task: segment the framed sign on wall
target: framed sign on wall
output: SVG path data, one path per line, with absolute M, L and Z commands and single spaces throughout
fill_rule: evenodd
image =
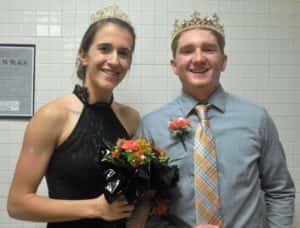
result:
M 34 96 L 35 74 L 35 45 L 31 44 L 0 44 L 0 117 L 31 117 L 34 112 Z

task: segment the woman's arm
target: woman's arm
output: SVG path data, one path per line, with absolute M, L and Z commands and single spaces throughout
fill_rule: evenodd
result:
M 115 113 L 122 124 L 126 130 L 129 135 L 132 136 L 134 135 L 138 127 L 141 120 L 140 116 L 138 111 L 129 106 L 122 104 L 114 102 L 112 106 L 112 108 Z
M 61 200 L 51 199 L 47 197 L 40 196 L 36 194 L 37 189 L 47 169 L 48 163 L 62 133 L 64 126 L 67 121 L 67 115 L 63 112 L 63 108 L 55 104 L 51 104 L 41 109 L 32 119 L 28 125 L 25 134 L 23 144 L 12 182 L 8 198 L 7 209 L 10 216 L 18 219 L 36 221 L 43 221 L 48 222 L 61 221 L 76 220 L 84 218 L 102 218 L 106 220 L 114 220 L 129 217 L 134 207 L 127 205 L 126 201 L 122 200 L 116 201 L 109 205 L 102 195 L 95 199 L 79 200 Z

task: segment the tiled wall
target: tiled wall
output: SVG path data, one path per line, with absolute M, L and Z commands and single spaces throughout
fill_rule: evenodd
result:
M 128 12 L 135 26 L 138 38 L 134 60 L 130 73 L 115 93 L 116 100 L 132 105 L 144 114 L 170 100 L 181 90 L 177 77 L 172 74 L 169 64 L 170 55 L 169 44 L 169 33 L 175 17 L 185 15 L 193 10 L 198 9 L 205 13 L 218 12 L 225 24 L 227 42 L 226 51 L 229 56 L 228 68 L 222 77 L 222 82 L 226 90 L 245 97 L 266 107 L 273 117 L 279 130 L 290 169 L 298 190 L 300 187 L 300 159 L 298 134 L 300 119 L 300 79 L 299 75 L 300 69 L 300 0 L 294 0 L 178 0 L 121 0 L 117 3 Z M 0 43 L 25 43 L 36 44 L 36 108 L 58 96 L 70 92 L 76 80 L 74 65 L 78 44 L 89 22 L 89 15 L 99 8 L 110 5 L 113 1 L 101 0 L 0 0 Z M 1 118 L 0 123 L 0 228 L 30 228 L 45 227 L 45 224 L 21 222 L 9 218 L 6 211 L 6 202 L 8 190 L 18 154 L 27 120 L 5 119 Z M 300 214 L 299 189 L 296 206 L 296 213 Z M 42 195 L 48 193 L 43 183 L 39 190 Z M 295 227 L 300 227 L 300 217 L 296 216 Z

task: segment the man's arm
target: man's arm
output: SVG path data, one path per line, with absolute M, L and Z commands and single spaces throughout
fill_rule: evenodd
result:
M 262 137 L 262 155 L 259 166 L 260 166 L 261 186 L 265 194 L 266 214 L 266 223 L 270 228 L 281 227 L 291 227 L 293 223 L 295 194 L 295 187 L 287 166 L 283 148 L 281 144 L 277 130 L 274 123 L 266 111 L 262 123 L 261 133 Z

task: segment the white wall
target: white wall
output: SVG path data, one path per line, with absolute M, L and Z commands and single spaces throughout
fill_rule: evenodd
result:
M 223 75 L 222 82 L 226 90 L 245 97 L 267 107 L 277 124 L 286 153 L 289 166 L 298 190 L 297 195 L 296 214 L 300 214 L 300 169 L 298 165 L 300 161 L 298 134 L 300 119 L 300 92 L 298 88 L 300 84 L 299 74 L 300 70 L 300 0 L 292 0 L 163 0 L 121 0 L 117 3 L 129 13 L 137 32 L 137 46 L 131 71 L 125 80 L 115 93 L 116 100 L 135 106 L 143 114 L 172 99 L 180 91 L 180 85 L 177 79 L 172 73 L 169 66 L 170 53 L 169 46 L 169 34 L 175 17 L 189 14 L 192 10 L 197 9 L 205 13 L 218 12 L 225 25 L 227 41 L 226 51 L 229 56 L 228 68 Z M 76 80 L 74 74 L 75 70 L 74 63 L 78 44 L 89 22 L 89 17 L 96 9 L 109 5 L 113 1 L 103 0 L 0 0 L 0 43 L 27 43 L 36 44 L 36 108 L 58 96 L 66 93 L 70 93 Z M 0 121 L 0 228 L 30 228 L 45 227 L 44 224 L 20 222 L 9 218 L 6 211 L 6 204 L 8 189 L 21 145 L 23 134 L 27 120 L 2 119 Z M 40 189 L 41 194 L 47 193 L 44 183 Z M 300 219 L 298 215 L 294 227 L 300 227 Z

